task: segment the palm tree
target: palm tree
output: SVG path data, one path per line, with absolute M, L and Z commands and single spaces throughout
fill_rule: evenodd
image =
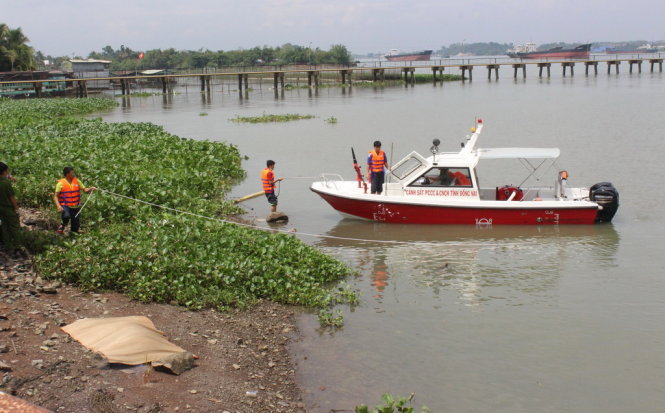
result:
M 26 44 L 30 41 L 22 32 L 21 28 L 11 29 L 5 24 L 0 24 L 0 71 L 15 70 L 35 70 L 34 50 Z

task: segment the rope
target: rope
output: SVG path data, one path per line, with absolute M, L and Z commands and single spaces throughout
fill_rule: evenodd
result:
M 81 213 L 87 204 L 92 198 L 93 194 L 94 196 L 94 190 L 87 198 L 84 204 L 83 205 L 75 215 L 74 218 L 77 218 Z
M 115 193 L 114 192 L 98 188 L 99 191 L 121 198 L 163 209 L 208 220 L 221 222 L 234 225 L 266 231 L 282 233 L 290 235 L 294 235 L 292 231 L 271 228 L 267 228 L 254 225 L 231 221 L 219 218 L 211 217 L 157 204 L 131 197 Z M 298 232 L 294 234 L 311 237 L 330 239 L 351 241 L 368 242 L 399 245 L 402 244 L 417 244 L 421 245 L 426 244 L 433 244 L 426 242 L 414 242 L 387 240 L 374 240 L 326 235 Z
M 316 179 L 321 178 L 321 175 L 317 175 L 319 176 L 298 176 L 288 177 L 284 177 L 284 179 Z
M 377 240 L 316 234 L 301 232 L 295 232 L 279 229 L 262 227 L 254 225 L 231 221 L 219 218 L 211 217 L 161 205 L 119 194 L 103 189 L 97 188 L 97 190 L 118 197 L 159 208 L 204 219 L 254 229 L 276 233 L 274 232 L 290 235 L 299 235 L 317 238 L 350 241 L 398 245 L 440 246 L 441 242 L 415 241 Z M 478 246 L 485 247 L 499 247 L 503 248 L 511 246 L 520 245 L 519 243 L 500 243 L 495 245 L 483 243 L 479 243 Z M 461 246 L 469 247 L 475 244 L 463 243 L 458 244 Z M 450 243 L 446 243 L 447 247 L 455 245 Z

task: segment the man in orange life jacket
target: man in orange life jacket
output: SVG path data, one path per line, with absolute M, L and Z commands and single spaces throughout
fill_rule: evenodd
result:
M 80 226 L 80 219 L 78 215 L 80 208 L 81 191 L 89 193 L 97 188 L 91 187 L 86 188 L 77 178 L 73 167 L 68 166 L 63 169 L 64 178 L 59 180 L 56 184 L 54 199 L 58 212 L 60 212 L 62 217 L 62 224 L 58 227 L 57 232 L 62 234 L 65 228 L 71 220 L 71 233 L 78 233 Z
M 386 154 L 381 149 L 381 142 L 377 140 L 374 143 L 374 149 L 369 154 L 367 162 L 368 165 L 367 172 L 368 179 L 371 183 L 371 194 L 380 194 L 382 193 L 385 176 L 385 168 L 389 168 Z
M 278 200 L 274 190 L 275 186 L 275 183 L 283 180 L 283 178 L 275 179 L 273 170 L 276 163 L 272 160 L 268 160 L 266 164 L 268 166 L 262 170 L 262 186 L 269 203 L 271 206 L 271 213 L 275 213 L 277 208 Z

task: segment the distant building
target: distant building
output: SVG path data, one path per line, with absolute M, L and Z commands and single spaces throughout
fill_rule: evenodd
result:
M 109 67 L 112 62 L 107 60 L 87 59 L 72 59 L 70 61 L 72 65 L 72 71 L 75 79 L 104 78 L 109 78 Z M 112 83 L 108 80 L 94 80 L 86 82 L 88 89 L 109 89 Z

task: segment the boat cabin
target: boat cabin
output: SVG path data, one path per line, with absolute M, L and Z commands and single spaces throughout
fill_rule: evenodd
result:
M 386 185 L 387 194 L 399 196 L 454 199 L 462 200 L 505 201 L 542 200 L 544 196 L 550 199 L 566 198 L 565 189 L 567 174 L 559 174 L 554 187 L 523 190 L 519 187 L 534 175 L 538 181 L 540 177 L 536 175 L 549 159 L 551 166 L 560 154 L 559 148 L 474 148 L 483 126 L 481 120 L 477 127 L 472 129 L 472 134 L 467 136 L 460 152 L 439 152 L 438 146 L 440 142 L 436 139 L 430 150 L 432 156 L 425 158 L 416 152 L 412 152 L 394 166 Z M 518 186 L 508 185 L 481 189 L 476 168 L 480 160 L 511 159 L 519 160 L 529 171 L 527 178 Z

